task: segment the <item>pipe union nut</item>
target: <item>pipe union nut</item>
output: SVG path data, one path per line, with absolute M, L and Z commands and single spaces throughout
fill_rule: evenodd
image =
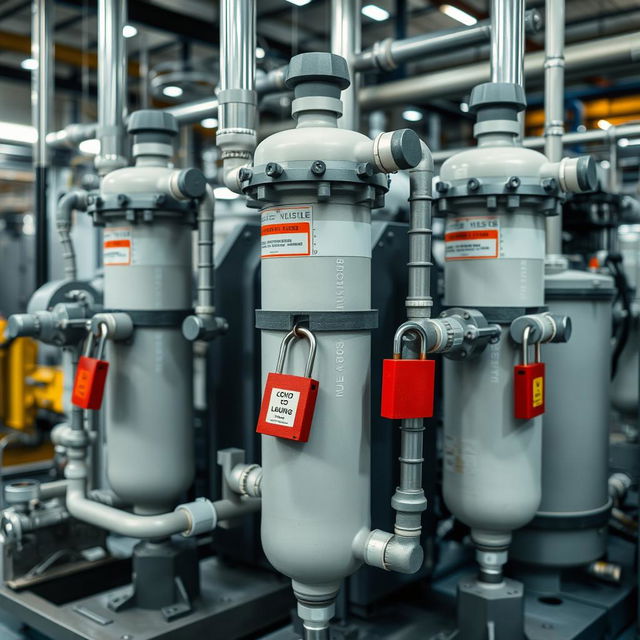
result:
M 297 608 L 299 617 L 304 621 L 315 623 L 324 623 L 328 624 L 335 614 L 335 602 L 326 605 L 318 606 L 311 606 L 301 602 L 298 602 Z
M 385 570 L 390 570 L 385 561 L 385 552 L 386 548 L 393 536 L 393 534 L 380 530 L 375 530 L 370 533 L 365 544 L 363 558 L 366 564 L 372 566 Z
M 209 532 L 216 528 L 217 522 L 217 513 L 214 504 L 206 498 L 197 498 L 195 502 L 183 504 L 176 507 L 175 511 L 181 510 L 185 512 L 190 523 L 189 529 L 183 532 L 182 536 L 190 537 Z

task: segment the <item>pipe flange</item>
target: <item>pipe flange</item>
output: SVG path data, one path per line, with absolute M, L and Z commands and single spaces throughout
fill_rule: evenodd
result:
M 30 479 L 21 479 L 5 485 L 4 490 L 4 494 L 5 502 L 9 505 L 26 504 L 33 500 L 36 500 L 39 496 L 40 483 L 38 481 Z

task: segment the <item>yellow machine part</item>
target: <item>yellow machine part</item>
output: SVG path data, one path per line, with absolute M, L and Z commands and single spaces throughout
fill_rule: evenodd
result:
M 34 427 L 37 409 L 44 409 L 57 413 L 63 413 L 63 371 L 56 367 L 37 365 L 38 344 L 30 338 L 19 338 L 12 341 L 6 348 L 1 348 L 6 342 L 5 334 L 6 320 L 0 318 L 0 419 L 5 426 L 17 430 L 23 431 Z

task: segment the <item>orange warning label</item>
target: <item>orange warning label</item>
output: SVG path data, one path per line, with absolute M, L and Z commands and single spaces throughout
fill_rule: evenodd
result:
M 311 224 L 308 222 L 293 222 L 291 223 L 266 224 L 261 227 L 261 254 L 263 258 L 274 257 L 284 257 L 307 256 L 311 255 Z
M 499 254 L 499 230 L 495 229 L 476 229 L 474 230 L 449 232 L 445 234 L 445 260 L 486 259 L 498 258 Z
M 112 228 L 105 230 L 103 242 L 103 256 L 104 266 L 129 266 L 131 263 L 131 250 L 132 244 L 130 228 Z

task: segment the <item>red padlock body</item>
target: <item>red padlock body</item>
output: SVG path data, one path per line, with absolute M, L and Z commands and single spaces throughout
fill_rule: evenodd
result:
M 545 409 L 545 390 L 544 385 L 545 367 L 544 363 L 534 363 L 525 365 L 516 365 L 514 368 L 514 414 L 517 419 L 531 419 L 544 413 Z
M 319 382 L 313 379 L 299 376 L 277 373 L 269 373 L 267 378 L 257 426 L 257 432 L 264 435 L 269 435 L 301 442 L 307 442 L 309 438 L 319 386 Z
M 404 359 L 383 359 L 381 416 L 386 418 L 393 419 L 427 418 L 433 416 L 435 376 L 435 364 L 434 360 Z
M 71 399 L 73 404 L 84 409 L 98 410 L 101 406 L 103 397 L 109 365 L 107 361 L 85 356 L 81 356 L 78 361 Z

